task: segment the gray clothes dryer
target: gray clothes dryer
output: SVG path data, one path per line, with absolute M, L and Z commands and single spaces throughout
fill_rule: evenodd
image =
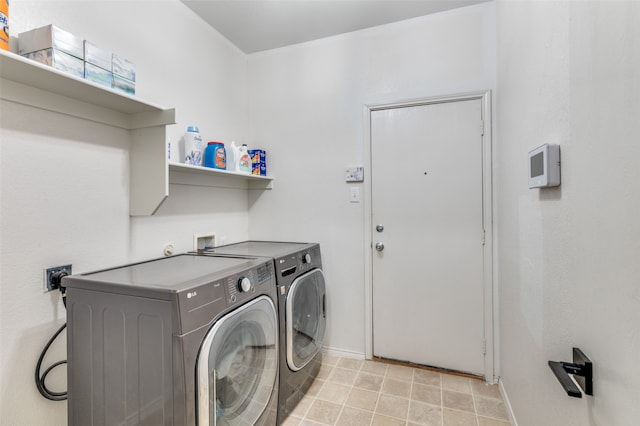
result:
M 321 350 L 324 340 L 326 324 L 326 291 L 319 244 L 314 243 L 261 241 L 247 241 L 239 243 L 226 245 L 207 250 L 203 253 L 213 256 L 263 256 L 273 259 L 278 289 L 278 304 L 280 335 L 280 376 L 278 414 L 278 424 L 282 423 L 295 408 L 315 379 L 321 366 Z
M 276 423 L 277 409 L 279 336 L 275 279 L 273 262 L 260 258 L 222 258 L 187 255 L 179 255 L 81 275 L 65 277 L 62 284 L 67 287 L 68 327 L 68 422 L 69 426 L 126 425 L 171 426 L 256 425 L 272 426 Z

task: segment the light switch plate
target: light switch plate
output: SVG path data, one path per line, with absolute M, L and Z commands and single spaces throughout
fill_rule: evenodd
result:
M 353 203 L 360 203 L 361 201 L 360 188 L 357 186 L 350 188 L 350 202 Z

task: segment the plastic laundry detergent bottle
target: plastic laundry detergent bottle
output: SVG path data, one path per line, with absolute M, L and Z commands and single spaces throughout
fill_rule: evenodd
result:
M 240 155 L 238 147 L 233 140 L 228 148 L 226 154 L 226 166 L 228 171 L 239 171 L 239 165 Z
M 203 160 L 203 150 L 204 146 L 202 140 L 198 127 L 194 126 L 189 126 L 184 136 L 185 150 L 185 164 L 197 166 L 202 166 Z
M 238 163 L 239 171 L 243 173 L 251 174 L 252 168 L 251 158 L 248 152 L 247 144 L 243 144 L 239 149 L 239 161 Z

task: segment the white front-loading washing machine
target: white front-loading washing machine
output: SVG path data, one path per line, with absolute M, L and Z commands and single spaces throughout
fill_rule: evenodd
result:
M 67 287 L 68 331 L 68 422 L 69 426 L 126 425 L 172 426 L 255 425 L 273 426 L 276 422 L 277 411 L 279 340 L 276 289 L 273 262 L 260 258 L 211 257 L 188 255 L 180 255 L 81 275 L 65 277 L 62 284 Z

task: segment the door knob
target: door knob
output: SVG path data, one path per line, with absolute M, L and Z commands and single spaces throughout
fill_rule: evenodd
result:
M 384 230 L 384 226 L 382 224 L 378 224 L 376 227 L 376 231 L 378 232 L 382 232 Z
M 375 245 L 375 249 L 380 252 L 384 250 L 384 244 L 381 242 L 377 242 Z

